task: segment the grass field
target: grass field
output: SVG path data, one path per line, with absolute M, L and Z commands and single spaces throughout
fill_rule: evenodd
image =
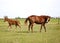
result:
M 34 32 L 33 33 L 29 32 L 30 33 L 27 32 L 28 28 L 27 30 L 28 27 L 24 25 L 24 20 L 26 19 L 20 19 L 21 25 L 21 29 L 17 28 L 16 30 L 14 25 L 13 27 L 12 25 L 12 29 L 9 29 L 8 27 L 8 23 L 3 21 L 4 20 L 0 20 L 0 43 L 60 43 L 60 24 L 56 24 L 58 23 L 57 20 L 58 19 L 51 19 L 49 23 L 47 25 L 46 23 L 47 33 L 46 31 L 45 33 L 43 28 L 41 33 L 40 31 L 39 33 L 40 25 L 35 24 L 34 27 Z

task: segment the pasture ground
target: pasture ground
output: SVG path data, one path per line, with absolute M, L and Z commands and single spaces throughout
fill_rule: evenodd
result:
M 40 25 L 35 24 L 34 27 L 34 32 L 33 33 L 29 32 L 30 33 L 27 32 L 28 28 L 27 30 L 28 27 L 24 25 L 24 23 L 25 19 L 19 19 L 21 23 L 21 30 L 19 27 L 15 29 L 15 26 L 12 26 L 12 29 L 9 29 L 8 27 L 8 23 L 6 22 L 3 21 L 5 20 L 0 20 L 0 43 L 60 43 L 60 24 L 56 24 L 59 23 L 57 21 L 59 20 L 55 19 L 51 19 L 49 23 L 46 24 L 47 32 L 44 32 L 44 29 L 42 29 L 42 32 L 39 32 L 40 28 Z

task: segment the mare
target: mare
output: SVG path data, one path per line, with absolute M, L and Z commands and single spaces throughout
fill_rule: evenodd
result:
M 42 29 L 43 26 L 46 33 L 46 28 L 45 24 L 49 22 L 50 20 L 50 16 L 42 15 L 40 16 L 33 15 L 29 16 L 27 19 L 26 17 L 25 23 L 26 25 L 28 20 L 29 21 L 28 32 L 30 31 L 30 28 L 33 33 L 33 25 L 34 23 L 39 24 L 41 24 L 40 33 Z

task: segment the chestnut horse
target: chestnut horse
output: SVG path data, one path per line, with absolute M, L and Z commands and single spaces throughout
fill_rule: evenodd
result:
M 25 24 L 26 24 L 28 20 L 29 22 L 28 31 L 30 31 L 30 27 L 32 32 L 33 32 L 33 25 L 34 23 L 39 24 L 41 24 L 40 33 L 42 29 L 42 25 L 43 26 L 46 33 L 46 29 L 45 24 L 49 22 L 50 20 L 50 16 L 41 15 L 41 16 L 32 15 L 30 16 L 27 18 L 26 17 Z
M 11 25 L 15 25 L 17 29 L 17 27 L 18 25 L 20 29 L 21 28 L 20 24 L 19 26 L 20 22 L 16 20 L 10 19 L 6 16 L 4 18 L 4 22 L 7 21 L 9 25 L 8 27 L 12 28 Z

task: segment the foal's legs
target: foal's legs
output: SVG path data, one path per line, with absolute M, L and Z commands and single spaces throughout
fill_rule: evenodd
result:
M 10 24 L 8 26 L 8 30 L 12 30 L 10 29 L 12 28 Z
M 8 29 L 10 26 L 10 30 L 12 28 L 10 24 L 9 23 Z
M 21 27 L 18 23 L 19 28 L 21 28 Z
M 16 27 L 17 29 L 17 25 L 15 25 Z
M 17 29 L 17 25 L 20 29 L 22 27 L 18 24 L 15 24 L 15 25 Z

